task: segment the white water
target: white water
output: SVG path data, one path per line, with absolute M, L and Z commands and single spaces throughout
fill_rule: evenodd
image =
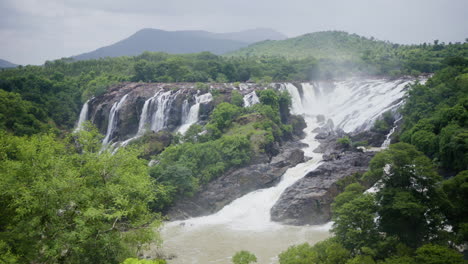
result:
M 171 91 L 166 91 L 168 92 L 163 92 L 158 96 L 156 96 L 154 101 L 156 104 L 157 109 L 156 109 L 150 122 L 150 128 L 151 130 L 156 132 L 164 128 L 165 126 L 167 117 L 166 112 L 167 106 L 170 105 L 171 95 Z
M 249 107 L 260 102 L 260 101 L 255 91 L 253 91 L 247 94 L 243 97 L 244 107 Z
M 151 97 L 144 102 L 140 116 L 138 128 L 136 135 L 126 140 L 121 142 L 117 142 L 114 146 L 113 154 L 121 147 L 127 146 L 130 142 L 144 135 L 146 131 L 151 130 L 156 132 L 165 128 L 169 117 L 169 111 L 172 103 L 177 96 L 180 92 L 180 90 L 172 94 L 171 90 L 165 91 L 161 89 L 156 92 L 154 96 Z
M 89 101 L 91 100 L 87 100 L 83 105 L 81 110 L 80 113 L 78 122 L 76 127 L 74 131 L 75 132 L 76 132 L 82 129 L 83 125 L 83 124 L 87 119 L 89 108 Z
M 129 94 L 125 94 L 119 101 L 114 103 L 110 111 L 109 116 L 107 131 L 106 135 L 103 141 L 103 145 L 107 145 L 110 141 L 112 135 L 117 127 L 117 118 L 118 118 L 117 114 L 120 109 L 125 101 L 128 95 Z
M 209 102 L 213 99 L 211 93 L 206 93 L 201 95 L 197 95 L 195 98 L 195 104 L 190 107 L 189 111 L 185 114 L 184 109 L 184 105 L 186 108 L 185 102 L 187 101 L 184 101 L 183 109 L 182 113 L 184 114 L 182 117 L 182 124 L 178 130 L 180 133 L 185 134 L 185 133 L 190 127 L 192 125 L 198 122 L 199 116 L 199 114 L 200 104 Z M 188 106 L 188 101 L 187 104 Z
M 316 121 L 318 115 L 324 115 L 326 119 L 332 120 L 336 127 L 340 128 L 347 132 L 351 132 L 357 129 L 369 129 L 377 117 L 387 110 L 395 108 L 392 104 L 404 95 L 404 88 L 408 81 L 391 81 L 372 79 L 368 80 L 353 80 L 331 83 L 306 83 L 302 85 L 302 94 L 293 84 L 281 84 L 282 88 L 288 91 L 292 98 L 292 113 L 303 115 L 308 126 L 305 130 L 307 137 L 303 140 L 310 146 L 304 149 L 306 155 L 313 158 L 286 171 L 281 181 L 277 186 L 252 192 L 235 200 L 218 212 L 212 215 L 167 223 L 162 230 L 164 249 L 167 253 L 174 253 L 179 256 L 170 262 L 175 264 L 180 263 L 230 263 L 229 258 L 238 250 L 248 250 L 257 255 L 258 263 L 277 263 L 277 255 L 291 245 L 304 242 L 315 243 L 329 236 L 328 231 L 330 224 L 322 226 L 309 226 L 297 227 L 287 226 L 272 222 L 269 214 L 270 210 L 285 189 L 304 176 L 308 172 L 320 165 L 321 155 L 311 152 L 319 144 L 311 131 L 319 125 Z

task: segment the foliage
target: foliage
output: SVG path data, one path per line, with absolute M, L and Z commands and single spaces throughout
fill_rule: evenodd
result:
M 164 260 L 143 260 L 135 258 L 129 258 L 122 262 L 122 264 L 165 264 L 168 263 Z
M 458 175 L 443 182 L 442 188 L 447 198 L 447 203 L 443 208 L 444 211 L 449 223 L 453 228 L 460 236 L 459 241 L 468 241 L 468 209 L 466 206 L 466 202 L 468 199 L 468 171 L 461 171 Z
M 304 264 L 313 263 L 313 261 L 316 255 L 312 250 L 312 248 L 308 243 L 304 243 L 304 244 L 297 245 L 289 247 L 286 251 L 282 252 L 279 256 L 279 260 L 280 264 Z
M 370 130 L 378 133 L 387 134 L 393 125 L 394 121 L 395 121 L 393 115 L 391 111 L 386 111 L 388 112 L 383 113 L 382 118 L 375 121 L 373 126 Z
M 255 255 L 247 251 L 246 251 L 243 250 L 238 252 L 233 256 L 232 261 L 235 264 L 245 264 L 256 263 L 257 261 L 257 259 Z
M 447 248 L 439 245 L 426 244 L 416 250 L 416 254 L 415 259 L 417 263 L 426 264 L 460 264 L 467 263 L 463 260 L 463 256 L 459 253 L 452 249 Z
M 440 208 L 440 204 L 443 198 L 437 188 L 437 183 L 441 180 L 440 176 L 436 173 L 433 165 L 429 159 L 420 152 L 413 146 L 405 143 L 398 143 L 390 146 L 388 150 L 378 153 L 372 160 L 370 164 L 370 171 L 364 176 L 377 178 L 381 180 L 381 189 L 376 196 L 378 204 L 379 224 L 381 231 L 385 232 L 390 235 L 396 235 L 404 243 L 412 247 L 416 247 L 428 241 L 437 234 L 442 227 L 443 223 Z
M 379 239 L 379 235 L 376 224 L 374 220 L 377 215 L 377 205 L 372 194 L 362 194 L 363 188 L 358 183 L 347 186 L 343 193 L 337 196 L 333 205 L 333 220 L 334 222 L 332 231 L 342 246 L 351 251 L 354 255 L 362 252 L 362 248 L 376 243 Z
M 318 243 L 311 247 L 308 243 L 290 247 L 279 255 L 279 260 L 280 264 L 306 264 L 310 263 L 325 264 L 345 264 L 350 255 L 349 251 L 344 248 L 337 242 L 333 239 L 328 239 Z
M 231 104 L 232 104 L 239 107 L 243 107 L 244 104 L 243 97 L 240 92 L 236 91 L 238 90 L 233 90 L 231 93 Z
M 344 137 L 337 139 L 337 143 L 339 143 L 342 147 L 347 148 L 351 147 L 353 145 L 351 139 L 350 140 L 349 136 L 344 136 Z
M 28 101 L 22 99 L 20 94 L 0 90 L 0 129 L 19 135 L 29 135 L 37 133 L 47 128 L 45 122 L 47 119 L 45 113 Z
M 455 174 L 460 171 L 467 169 L 468 159 L 468 84 L 467 66 L 459 65 L 451 65 L 438 72 L 423 85 L 416 85 L 411 87 L 409 91 L 409 97 L 402 111 L 404 118 L 404 124 L 400 139 L 405 142 L 415 145 L 419 150 L 424 152 L 428 156 L 438 162 L 439 166 L 451 174 Z M 459 58 L 462 62 L 467 60 Z
M 210 123 L 214 125 L 214 127 L 220 131 L 230 126 L 234 119 L 239 116 L 242 112 L 242 108 L 232 104 L 224 102 L 216 106 L 216 107 L 213 111 L 210 117 Z
M 367 74 L 384 74 L 393 76 L 402 75 L 416 75 L 422 72 L 434 72 L 440 69 L 446 64 L 464 64 L 465 62 L 453 57 L 466 57 L 468 43 L 448 43 L 425 43 L 417 45 L 400 45 L 364 37 L 339 31 L 325 31 L 313 33 L 278 41 L 262 41 L 228 54 L 227 56 L 262 59 L 267 57 L 286 58 L 297 60 L 310 58 L 312 57 L 318 60 L 317 65 L 311 67 L 306 79 L 329 78 L 336 76 L 343 76 L 362 73 Z M 292 74 L 285 68 L 284 73 Z
M 29 137 L 16 137 L 0 131 L 0 187 L 3 191 L 0 195 L 0 240 L 7 244 L 12 256 L 17 255 L 19 262 L 78 263 L 86 262 L 93 263 L 117 263 L 127 257 L 134 256 L 143 244 L 154 239 L 155 215 L 149 211 L 149 202 L 155 202 L 155 186 L 148 176 L 145 162 L 137 158 L 138 153 L 131 149 L 126 149 L 113 155 L 107 152 L 99 153 L 100 147 L 91 146 L 95 140 L 63 141 L 52 135 L 37 135 Z M 92 138 L 91 132 L 84 130 L 77 135 L 80 138 Z
M 191 195 L 198 189 L 200 184 L 205 184 L 212 180 L 231 167 L 240 166 L 250 160 L 251 147 L 248 139 L 244 136 L 237 135 L 235 136 L 224 136 L 219 139 L 200 143 L 192 143 L 188 142 L 181 144 L 168 147 L 158 158 L 160 164 L 150 169 L 150 175 L 160 182 L 172 188 L 174 196 Z

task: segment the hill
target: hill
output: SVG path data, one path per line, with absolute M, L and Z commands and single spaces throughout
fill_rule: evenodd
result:
M 429 73 L 437 71 L 449 58 L 455 56 L 468 58 L 468 42 L 462 43 L 441 43 L 437 41 L 415 45 L 402 45 L 378 40 L 340 31 L 325 31 L 312 33 L 284 40 L 268 41 L 259 42 L 233 52 L 225 54 L 225 56 L 236 57 L 257 57 L 261 56 L 282 57 L 289 59 L 316 58 L 320 63 L 321 75 L 338 76 L 353 72 L 374 75 L 390 75 L 394 76 L 408 74 L 417 75 L 421 73 Z
M 0 60 L 0 68 L 13 68 L 17 66 L 17 65 L 5 60 L 1 59 Z
M 72 58 L 79 60 L 94 59 L 106 57 L 131 56 L 138 55 L 145 51 L 160 52 L 175 54 L 195 53 L 199 52 L 208 51 L 217 54 L 221 54 L 245 47 L 251 43 L 268 39 L 278 40 L 286 37 L 280 33 L 270 29 L 256 29 L 238 32 L 228 33 L 213 33 L 205 31 L 167 31 L 156 29 L 142 29 L 129 37 L 111 45 L 103 47 L 91 52 L 78 55 Z
M 322 31 L 303 35 L 293 38 L 282 40 L 269 40 L 253 44 L 249 46 L 227 54 L 231 56 L 285 56 L 291 58 L 295 58 L 314 57 L 318 59 L 324 58 L 344 60 L 358 58 L 367 50 L 376 50 L 392 48 L 394 44 L 388 42 L 380 41 L 363 37 L 356 34 L 351 34 L 340 31 Z

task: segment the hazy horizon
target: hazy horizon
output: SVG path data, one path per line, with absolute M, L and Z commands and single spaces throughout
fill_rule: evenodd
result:
M 294 0 L 286 2 L 275 2 L 260 0 L 254 2 L 246 0 L 232 1 L 201 0 L 196 2 L 180 0 L 167 1 L 127 0 L 103 0 L 98 3 L 90 0 L 5 0 L 0 3 L 0 58 L 19 64 L 41 64 L 48 60 L 58 59 L 92 51 L 98 48 L 109 45 L 128 37 L 142 28 L 152 28 L 170 31 L 181 30 L 203 30 L 217 33 L 234 32 L 258 28 L 270 28 L 291 37 L 319 31 L 338 30 L 401 44 L 414 44 L 433 41 L 437 39 L 441 42 L 463 42 L 468 36 L 468 20 L 465 13 L 468 8 L 468 1 L 460 0 L 441 1 L 433 0 L 416 0 L 409 3 L 403 0 L 387 1 L 359 0 L 354 2 L 333 0 L 325 3 L 320 1 Z

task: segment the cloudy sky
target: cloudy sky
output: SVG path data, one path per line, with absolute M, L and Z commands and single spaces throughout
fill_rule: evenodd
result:
M 229 32 L 261 27 L 268 27 L 279 31 L 290 37 L 317 31 L 330 30 L 342 30 L 366 36 L 399 43 L 414 43 L 431 42 L 435 39 L 447 42 L 464 41 L 468 36 L 468 0 L 0 0 L 0 58 L 19 64 L 41 64 L 45 61 L 75 55 L 108 45 L 127 37 L 142 28 L 155 28 L 167 30 L 206 30 L 214 32 Z

